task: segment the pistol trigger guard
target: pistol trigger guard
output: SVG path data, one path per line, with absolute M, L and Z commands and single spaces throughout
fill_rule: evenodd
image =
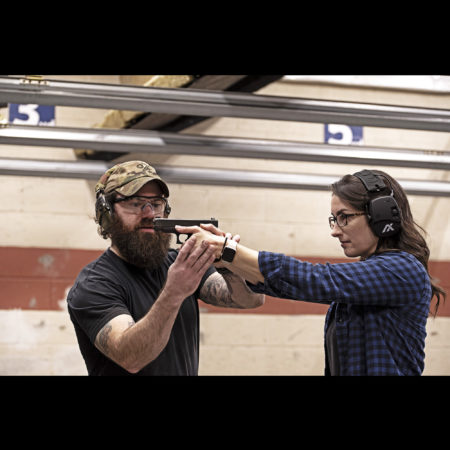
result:
M 183 241 L 181 241 L 180 236 L 184 233 L 178 233 L 176 234 L 177 238 L 177 244 L 183 245 L 189 238 L 190 236 L 189 234 L 185 234 L 183 235 L 187 236 L 185 240 Z

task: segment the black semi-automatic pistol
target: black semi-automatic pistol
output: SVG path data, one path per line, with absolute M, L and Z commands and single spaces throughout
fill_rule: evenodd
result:
M 201 220 L 187 219 L 176 219 L 159 218 L 155 218 L 153 221 L 155 231 L 161 231 L 167 233 L 172 233 L 177 235 L 177 244 L 184 244 L 180 239 L 180 234 L 185 234 L 188 236 L 185 241 L 192 235 L 185 233 L 180 233 L 175 229 L 175 225 L 186 226 L 186 227 L 193 226 L 200 226 L 200 224 L 212 224 L 216 227 L 218 227 L 218 220 L 212 218 L 209 220 L 205 219 Z

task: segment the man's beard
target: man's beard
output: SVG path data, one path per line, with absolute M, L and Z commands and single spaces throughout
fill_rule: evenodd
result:
M 149 233 L 139 231 L 140 227 L 148 226 L 152 225 L 152 220 L 143 219 L 133 230 L 128 230 L 116 215 L 113 220 L 109 231 L 112 243 L 119 251 L 121 256 L 129 263 L 139 267 L 153 270 L 159 267 L 164 261 L 168 253 L 170 247 L 171 235 L 166 233 L 159 232 Z

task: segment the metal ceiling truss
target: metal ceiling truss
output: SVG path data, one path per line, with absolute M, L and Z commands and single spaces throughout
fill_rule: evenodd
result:
M 0 77 L 0 102 L 120 109 L 193 116 L 213 117 L 217 116 L 327 123 L 450 132 L 450 110 L 419 108 L 303 99 L 232 92 L 207 91 L 192 89 L 136 87 L 132 86 L 63 82 L 29 78 Z M 398 149 L 386 149 L 358 146 L 338 146 L 281 141 L 200 136 L 143 130 L 127 129 L 116 130 L 4 125 L 0 127 L 0 144 L 80 148 L 106 152 L 129 152 L 258 158 L 305 161 L 414 167 L 448 170 L 450 163 L 449 153 Z M 164 166 L 156 167 L 161 176 L 169 183 L 176 183 L 298 189 L 329 190 L 330 185 L 340 177 L 289 173 L 210 169 Z M 105 161 L 52 161 L 0 158 L 0 175 L 13 175 L 76 178 L 97 180 L 114 163 Z M 422 181 L 404 180 L 400 182 L 408 193 L 420 195 L 450 196 L 450 183 L 435 181 Z
M 240 138 L 230 138 L 158 132 L 158 131 L 93 129 L 58 127 L 43 127 L 20 125 L 4 125 L 0 130 L 0 144 L 28 146 L 63 147 L 110 152 L 127 152 L 213 156 L 302 161 L 393 166 L 450 170 L 450 153 L 445 152 L 379 148 L 362 146 L 351 146 Z
M 156 165 L 155 167 L 159 175 L 168 183 L 179 183 L 186 184 L 273 188 L 291 189 L 322 190 L 329 191 L 332 183 L 338 180 L 340 176 L 317 175 L 280 172 L 210 169 Z M 112 165 L 103 161 L 53 161 L 0 158 L 0 175 L 38 176 L 97 180 Z M 450 183 L 435 181 L 398 180 L 408 194 L 450 197 Z
M 107 108 L 177 114 L 196 115 L 212 117 L 233 117 L 306 122 L 335 123 L 350 125 L 413 129 L 450 132 L 450 111 L 441 109 L 419 108 L 333 101 L 315 100 L 245 93 L 176 88 L 141 87 L 118 85 L 68 82 L 45 80 L 32 80 L 10 77 L 0 77 L 0 101 L 29 104 L 54 105 L 93 108 Z

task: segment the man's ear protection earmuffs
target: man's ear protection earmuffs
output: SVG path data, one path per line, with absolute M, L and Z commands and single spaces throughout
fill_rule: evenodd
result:
M 103 230 L 107 232 L 111 224 L 113 215 L 113 210 L 112 206 L 108 201 L 103 191 L 98 191 L 97 196 L 95 207 L 96 217 L 96 221 L 100 226 Z
M 388 237 L 397 234 L 401 229 L 401 211 L 393 195 L 392 186 L 390 195 L 382 196 L 371 199 L 366 205 L 366 212 L 368 216 L 369 225 L 375 235 L 379 237 Z M 376 193 L 386 188 L 385 184 L 380 176 L 369 170 L 363 170 L 353 175 L 359 178 L 369 193 Z

